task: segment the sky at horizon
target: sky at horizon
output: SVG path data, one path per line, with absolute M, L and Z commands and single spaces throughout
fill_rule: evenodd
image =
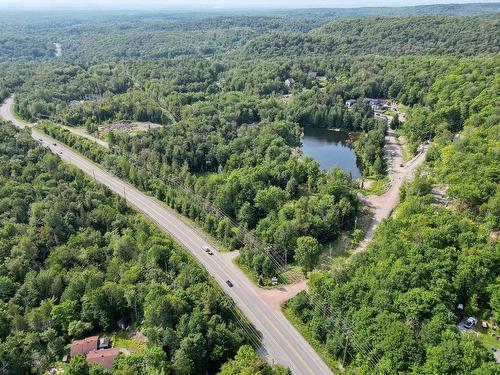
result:
M 206 10 L 234 8 L 305 8 L 324 7 L 337 8 L 360 7 L 403 6 L 461 3 L 497 3 L 499 0 L 485 0 L 481 1 L 473 0 L 356 0 L 247 0 L 135 0 L 0 0 L 0 7 L 5 9 L 119 9 L 194 9 L 202 11 Z

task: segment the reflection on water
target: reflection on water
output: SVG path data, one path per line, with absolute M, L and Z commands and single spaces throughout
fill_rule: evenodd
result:
M 349 136 L 347 132 L 341 131 L 337 131 L 326 129 L 307 127 L 304 130 L 304 136 L 302 140 L 302 145 L 301 149 L 304 155 L 312 157 L 319 163 L 321 168 L 328 171 L 336 165 L 340 166 L 348 175 L 350 172 L 354 179 L 359 178 L 361 174 L 357 164 L 357 159 L 354 149 L 347 142 Z

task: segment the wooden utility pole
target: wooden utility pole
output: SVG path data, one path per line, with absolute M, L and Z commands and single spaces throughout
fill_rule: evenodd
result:
M 346 341 L 343 357 L 342 368 L 345 368 L 345 362 L 347 349 L 349 338 L 348 334 L 347 336 L 346 334 Z

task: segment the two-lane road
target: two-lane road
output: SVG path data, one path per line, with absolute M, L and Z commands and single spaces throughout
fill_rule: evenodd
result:
M 57 154 L 66 162 L 75 166 L 122 197 L 126 198 L 127 202 L 156 222 L 158 226 L 167 232 L 188 250 L 208 271 L 248 318 L 257 330 L 261 333 L 263 347 L 261 351 L 268 360 L 290 367 L 294 374 L 313 375 L 331 374 L 332 372 L 307 342 L 288 321 L 281 311 L 271 308 L 256 291 L 253 284 L 238 267 L 233 264 L 230 259 L 217 252 L 210 256 L 202 250 L 202 245 L 211 246 L 198 232 L 182 220 L 178 216 L 155 199 L 145 194 L 102 169 L 95 164 L 39 131 L 32 129 L 32 135 L 34 139 L 39 140 L 53 152 Z M 4 119 L 10 121 L 18 127 L 25 127 L 30 125 L 14 117 L 12 110 L 12 98 L 6 101 L 0 109 L 0 116 Z M 226 280 L 231 280 L 234 286 L 230 287 L 226 284 Z

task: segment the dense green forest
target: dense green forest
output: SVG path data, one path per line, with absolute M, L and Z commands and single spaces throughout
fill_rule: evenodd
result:
M 256 11 L 250 16 L 243 16 L 222 11 L 218 13 L 144 12 L 135 14 L 104 12 L 82 12 L 76 15 L 62 12 L 53 14 L 8 12 L 0 16 L 0 60 L 19 58 L 43 60 L 56 57 L 56 49 L 53 43 L 60 43 L 63 51 L 62 58 L 68 61 L 78 60 L 88 63 L 92 62 L 128 59 L 159 59 L 181 57 L 200 57 L 218 55 L 242 47 L 245 57 L 252 57 L 256 54 L 271 56 L 295 56 L 307 53 L 337 53 L 358 54 L 377 53 L 398 56 L 405 54 L 469 54 L 499 51 L 496 42 L 498 17 L 451 17 L 443 15 L 470 15 L 486 13 L 498 13 L 500 7 L 495 4 L 462 4 L 396 8 L 329 9 L 320 10 Z M 403 17 L 395 20 L 374 18 L 361 21 L 352 19 L 363 17 Z
M 311 273 L 311 293 L 297 295 L 284 307 L 332 358 L 346 361 L 348 372 L 370 374 L 376 366 L 380 371 L 421 374 L 498 374 L 484 337 L 460 333 L 456 327 L 457 304 L 465 305 L 465 315 L 500 323 L 500 262 L 499 117 L 498 3 L 385 9 L 276 11 L 245 16 L 229 14 L 93 14 L 41 16 L 32 22 L 33 14 L 0 22 L 0 100 L 15 92 L 15 111 L 26 120 L 39 122 L 39 128 L 195 221 L 226 248 L 240 250 L 238 261 L 262 283 L 269 284 L 277 269 L 262 249 L 272 247 L 275 257 L 301 266 L 305 274 L 315 269 L 321 253 L 343 235 L 351 233 L 360 214 L 359 183 L 339 168 L 323 172 L 316 161 L 301 154 L 300 145 L 305 127 L 335 128 L 357 133 L 355 148 L 363 177 L 384 178 L 388 172 L 384 152 L 387 121 L 376 119 L 365 98 L 384 98 L 404 105 L 407 120 L 396 126 L 410 158 L 424 141 L 431 141 L 424 167 L 400 191 L 401 202 L 394 216 L 382 222 L 366 252 L 334 259 L 329 270 Z M 7 125 L 1 125 L 2 176 L 0 222 L 2 226 L 0 355 L 19 373 L 37 372 L 61 356 L 64 345 L 82 334 L 116 330 L 115 321 L 126 314 L 151 340 L 147 351 L 120 360 L 115 371 L 150 374 L 152 367 L 175 375 L 207 372 L 282 374 L 285 370 L 268 366 L 258 358 L 231 313 L 231 301 L 208 284 L 209 277 L 187 255 L 141 216 L 133 214 L 118 198 L 84 178 Z M 103 131 L 104 124 L 136 121 L 161 125 L 142 132 Z M 60 128 L 57 123 L 84 128 L 109 142 L 109 150 Z M 437 186 L 446 188 L 447 204 L 437 204 L 432 191 Z M 54 41 L 62 44 L 62 56 L 55 57 Z M 349 98 L 356 101 L 349 110 L 345 103 Z
M 1 249 L 0 276 L 0 356 L 4 372 L 11 374 L 42 373 L 53 362 L 61 359 L 70 340 L 97 333 L 117 331 L 117 320 L 126 317 L 149 337 L 148 347 L 130 356 L 123 357 L 113 366 L 117 374 L 151 374 L 153 370 L 171 374 L 217 373 L 223 363 L 238 353 L 245 361 L 236 359 L 239 367 L 266 367 L 252 353 L 253 349 L 241 346 L 248 342 L 247 334 L 239 319 L 235 318 L 233 305 L 209 279 L 208 275 L 176 245 L 142 216 L 133 213 L 122 200 L 102 187 L 90 181 L 79 172 L 62 164 L 57 157 L 36 144 L 26 132 L 19 132 L 7 123 L 0 123 L 0 237 Z M 77 356 L 68 366 L 68 374 L 86 374 L 79 368 Z M 91 374 L 99 374 L 103 371 L 93 368 Z M 227 368 L 238 365 L 227 363 Z
M 353 182 L 343 171 L 337 168 L 327 173 L 321 172 L 317 163 L 311 158 L 302 159 L 293 154 L 288 144 L 292 142 L 298 143 L 297 131 L 287 128 L 284 122 L 263 123 L 258 129 L 249 129 L 228 144 L 209 127 L 200 135 L 200 128 L 193 128 L 186 139 L 187 124 L 177 123 L 172 128 L 149 132 L 142 136 L 131 136 L 113 134 L 111 138 L 112 152 L 48 123 L 41 123 L 41 128 L 50 135 L 71 145 L 110 170 L 166 202 L 178 211 L 200 222 L 206 230 L 230 249 L 241 249 L 241 260 L 269 281 L 275 274 L 275 270 L 269 259 L 261 256 L 262 248 L 247 246 L 246 236 L 248 232 L 255 234 L 268 245 L 272 245 L 282 258 L 292 261 L 298 239 L 307 235 L 324 244 L 335 240 L 341 231 L 353 225 L 357 207 Z M 192 173 L 186 164 L 187 158 L 198 155 L 203 158 L 198 168 L 212 167 L 217 173 Z M 169 130 L 182 132 L 170 142 Z M 203 209 L 207 202 L 211 202 L 217 210 Z M 228 218 L 217 216 L 219 208 L 227 214 Z M 215 159 L 206 159 L 212 152 Z M 202 151 L 205 146 L 214 150 Z M 224 157 L 221 164 L 217 157 Z M 231 218 L 237 219 L 236 227 Z M 179 148 L 178 143 L 185 145 Z
M 378 54 L 395 56 L 406 55 L 441 55 L 445 54 L 456 55 L 473 55 L 479 53 L 497 53 L 499 49 L 497 42 L 498 16 L 494 15 L 489 17 L 473 17 L 467 18 L 447 17 L 431 17 L 427 16 L 417 17 L 397 18 L 336 21 L 306 33 L 276 32 L 263 35 L 250 41 L 243 49 L 243 56 L 248 57 L 259 55 L 268 57 L 287 56 L 291 57 L 314 54 L 346 54 L 350 55 L 369 54 Z

